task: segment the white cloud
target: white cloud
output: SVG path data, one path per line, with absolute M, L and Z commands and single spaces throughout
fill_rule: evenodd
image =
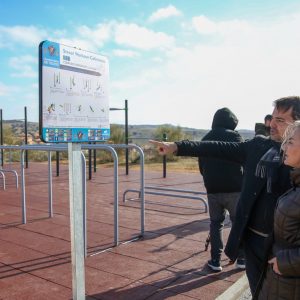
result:
M 72 47 L 76 47 L 84 50 L 93 51 L 97 51 L 97 47 L 95 45 L 92 41 L 86 39 L 76 38 L 62 38 L 55 40 L 59 43 Z
M 109 22 L 111 23 L 105 23 L 99 24 L 93 29 L 85 25 L 81 26 L 77 28 L 77 31 L 81 37 L 81 38 L 86 39 L 87 39 L 98 47 L 102 47 L 105 42 L 111 38 L 113 22 Z
M 200 34 L 207 35 L 219 33 L 220 34 L 227 35 L 232 34 L 236 32 L 238 33 L 241 32 L 247 32 L 251 31 L 251 26 L 248 22 L 241 20 L 237 20 L 237 19 L 225 21 L 215 22 L 203 15 L 199 16 L 197 16 L 192 18 L 192 24 L 195 30 Z
M 16 26 L 10 27 L 4 26 L 0 26 L 0 47 L 10 47 L 14 44 L 17 43 L 22 45 L 23 46 L 36 47 L 41 41 L 47 37 L 47 33 L 46 30 L 33 26 Z
M 113 49 L 113 54 L 118 57 L 125 57 L 132 58 L 140 56 L 140 54 L 138 52 L 130 50 L 115 49 L 114 51 Z
M 151 30 L 144 27 L 141 27 L 136 24 L 132 23 L 128 24 L 129 23 L 120 23 L 115 25 L 115 40 L 117 44 L 129 46 L 140 49 L 147 50 L 158 48 L 166 48 L 171 47 L 174 43 L 174 37 L 168 35 L 162 32 L 156 32 Z
M 168 48 L 173 45 L 175 40 L 174 37 L 168 35 L 162 32 L 156 32 L 145 27 L 142 27 L 134 23 L 119 23 L 115 21 L 113 21 L 106 23 L 101 23 L 94 27 L 89 27 L 85 25 L 81 26 L 76 29 L 78 35 L 74 37 L 59 38 L 58 42 L 71 46 L 76 46 L 86 50 L 96 51 L 103 47 L 107 42 L 114 42 L 119 45 L 129 46 L 134 48 L 143 50 L 162 49 Z M 130 50 L 118 50 L 113 52 L 115 56 L 122 56 L 133 57 L 138 55 L 138 52 Z
M 23 56 L 10 58 L 9 63 L 10 67 L 16 71 L 16 72 L 11 73 L 12 78 L 13 77 L 22 78 L 37 78 L 38 74 L 37 69 L 38 62 L 38 58 L 30 55 L 25 55 Z
M 149 21 L 151 22 L 155 22 L 164 19 L 168 19 L 166 18 L 181 16 L 182 14 L 182 12 L 172 5 L 169 5 L 169 6 L 162 8 L 161 8 L 156 11 L 149 17 Z
M 208 34 L 215 33 L 217 30 L 217 26 L 214 22 L 210 20 L 206 17 L 201 15 L 201 16 L 194 17 L 192 20 L 194 26 L 197 32 L 203 34 Z
M 213 114 L 218 108 L 226 106 L 233 110 L 240 120 L 239 128 L 253 129 L 255 122 L 260 122 L 267 113 L 271 113 L 273 109 L 272 104 L 273 100 L 290 95 L 300 95 L 299 75 L 300 63 L 299 57 L 300 49 L 300 14 L 283 17 L 266 22 L 252 23 L 241 20 L 229 20 L 215 23 L 216 29 L 207 27 L 206 32 L 214 32 L 222 34 L 216 42 L 198 41 L 190 48 L 171 48 L 166 51 L 167 56 L 163 62 L 142 69 L 132 76 L 118 82 L 119 89 L 112 89 L 112 99 L 121 99 L 128 96 L 131 119 L 131 123 L 152 124 L 170 123 L 199 128 L 210 128 Z M 156 71 L 156 76 L 148 76 L 150 71 Z M 244 24 L 240 31 L 237 24 Z

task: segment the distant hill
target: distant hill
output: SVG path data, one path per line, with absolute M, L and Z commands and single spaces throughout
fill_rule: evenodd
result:
M 129 135 L 130 139 L 133 143 L 142 144 L 146 140 L 150 139 L 154 137 L 154 133 L 157 128 L 161 126 L 165 126 L 178 127 L 170 124 L 150 125 L 145 125 L 129 125 Z M 204 129 L 200 129 L 185 127 L 181 127 L 183 132 L 187 135 L 190 140 L 199 140 L 210 130 Z M 2 123 L 11 125 L 13 132 L 16 136 L 22 136 L 24 133 L 24 122 L 17 120 L 7 120 Z M 37 139 L 38 133 L 38 122 L 28 122 L 27 126 L 28 134 L 32 136 L 33 141 Z M 254 130 L 247 130 L 243 129 L 238 131 L 243 137 L 245 139 L 251 139 L 254 135 Z M 124 126 L 124 124 L 119 124 L 117 125 Z

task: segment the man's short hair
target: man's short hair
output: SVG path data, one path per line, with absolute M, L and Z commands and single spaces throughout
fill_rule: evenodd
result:
M 267 114 L 264 119 L 265 123 L 267 121 L 271 121 L 272 119 L 272 115 L 268 114 Z
M 279 110 L 285 112 L 292 108 L 292 118 L 295 120 L 300 120 L 300 97 L 298 96 L 288 96 L 290 97 L 285 97 L 278 99 L 274 101 L 274 106 Z

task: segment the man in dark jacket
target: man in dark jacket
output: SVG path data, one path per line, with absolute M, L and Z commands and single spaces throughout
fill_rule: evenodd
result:
M 185 141 L 173 143 L 152 142 L 157 146 L 161 155 L 172 153 L 185 156 L 208 157 L 221 158 L 242 164 L 244 168 L 244 176 L 242 189 L 237 208 L 235 221 L 231 230 L 225 250 L 225 252 L 231 260 L 236 260 L 240 248 L 243 243 L 245 252 L 246 264 L 246 272 L 249 282 L 252 295 L 256 289 L 259 277 L 263 270 L 263 263 L 267 254 L 266 239 L 272 234 L 273 228 L 273 220 L 274 208 L 278 197 L 288 190 L 291 186 L 289 175 L 290 168 L 283 165 L 279 152 L 280 146 L 286 127 L 295 121 L 300 119 L 300 97 L 293 96 L 279 99 L 274 102 L 275 107 L 272 116 L 270 138 L 259 136 L 247 141 L 239 143 L 227 142 L 195 142 Z
M 232 223 L 234 222 L 236 206 L 241 189 L 243 170 L 240 164 L 230 162 L 218 159 L 210 158 L 199 158 L 199 168 L 204 180 L 204 184 L 206 188 L 209 206 L 210 224 L 211 258 L 208 262 L 208 266 L 215 271 L 222 271 L 222 267 L 220 263 L 223 248 L 222 231 L 227 210 L 229 213 Z M 227 108 L 223 108 L 216 111 L 212 124 L 212 129 L 203 137 L 202 141 L 219 141 L 242 142 L 243 140 L 239 133 L 234 130 L 238 124 L 238 120 L 234 114 Z M 237 261 L 237 266 L 245 269 L 245 265 L 242 252 Z

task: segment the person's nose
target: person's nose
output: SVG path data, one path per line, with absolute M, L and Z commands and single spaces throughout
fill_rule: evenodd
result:
M 272 128 L 276 128 L 277 126 L 275 119 L 272 119 L 270 123 L 270 127 Z

